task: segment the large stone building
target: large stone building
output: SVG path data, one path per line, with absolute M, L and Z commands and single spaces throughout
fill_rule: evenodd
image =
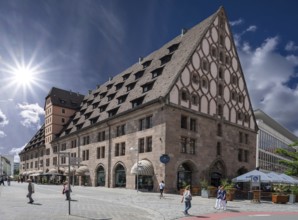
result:
M 257 124 L 259 129 L 257 137 L 257 154 L 256 167 L 263 171 L 272 171 L 280 173 L 284 173 L 288 168 L 284 165 L 279 162 L 282 160 L 286 160 L 290 161 L 290 159 L 275 153 L 275 149 L 282 148 L 291 152 L 296 152 L 296 149 L 288 145 L 292 144 L 298 140 L 298 137 L 281 125 L 268 115 L 261 110 L 257 108 L 254 112 L 256 119 Z
M 53 102 L 52 91 L 46 98 L 45 109 L 46 113 L 45 124 L 20 154 L 21 162 L 21 174 L 27 175 L 33 172 L 36 176 L 46 173 L 74 174 L 72 181 L 93 186 L 120 187 L 156 190 L 159 181 L 164 180 L 167 192 L 174 192 L 187 184 L 198 185 L 202 179 L 207 179 L 209 183 L 216 186 L 222 178 L 231 178 L 255 168 L 257 127 L 244 77 L 224 8 L 220 8 L 218 11 L 191 29 L 183 30 L 181 34 L 157 50 L 103 84 L 92 90 L 84 97 L 68 91 L 71 96 L 77 95 L 77 101 L 57 95 L 57 102 Z M 71 156 L 71 162 L 78 162 L 69 170 L 66 166 Z

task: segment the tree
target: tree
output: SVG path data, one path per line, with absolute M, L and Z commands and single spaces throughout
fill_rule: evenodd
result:
M 284 156 L 290 159 L 290 161 L 286 160 L 280 160 L 279 162 L 284 165 L 288 167 L 287 171 L 286 169 L 286 174 L 294 176 L 298 176 L 298 152 L 292 152 L 282 148 L 277 148 L 275 152 L 280 155 Z M 288 146 L 296 146 L 298 145 L 298 141 L 297 141 L 292 144 Z

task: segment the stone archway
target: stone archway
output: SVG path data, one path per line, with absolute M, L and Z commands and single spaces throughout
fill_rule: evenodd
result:
M 101 165 L 97 168 L 96 173 L 96 186 L 105 186 L 106 180 L 105 170 L 103 166 L 104 165 Z
M 114 186 L 117 187 L 126 187 L 126 171 L 123 165 L 121 164 L 117 164 L 115 168 L 114 177 L 115 183 L 114 181 Z
M 211 164 L 209 173 L 210 179 L 210 185 L 217 187 L 220 185 L 222 179 L 226 177 L 226 167 L 223 161 L 221 160 L 216 160 Z
M 177 190 L 179 190 L 185 188 L 185 186 L 190 185 L 192 186 L 193 184 L 193 175 L 195 170 L 195 166 L 192 162 L 188 161 L 187 161 L 180 164 L 177 169 Z

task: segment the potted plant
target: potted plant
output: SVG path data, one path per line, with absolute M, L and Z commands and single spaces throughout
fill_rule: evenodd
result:
M 226 200 L 229 201 L 233 201 L 234 199 L 234 197 L 236 189 L 234 186 L 233 182 L 232 184 L 228 179 L 222 179 L 221 181 L 221 185 L 223 186 L 226 191 Z
M 280 203 L 284 204 L 288 202 L 289 200 L 289 196 L 285 193 L 291 188 L 287 185 L 283 184 L 276 184 L 278 185 L 273 185 L 273 186 L 274 193 L 272 193 L 272 202 L 275 203 Z
M 295 200 L 293 201 L 298 202 L 298 187 L 296 184 L 295 186 L 291 186 L 291 191 L 294 196 L 295 196 Z
M 209 198 L 209 194 L 208 185 L 209 184 L 207 180 L 206 179 L 202 179 L 204 180 L 200 181 L 201 193 L 201 197 L 205 198 Z

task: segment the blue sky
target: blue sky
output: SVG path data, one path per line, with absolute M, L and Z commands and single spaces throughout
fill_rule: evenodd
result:
M 298 103 L 298 32 L 297 25 L 298 15 L 297 11 L 298 2 L 294 0 L 251 0 L 247 1 L 217 0 L 8 0 L 0 0 L 0 139 L 0 154 L 6 154 L 15 155 L 24 147 L 44 121 L 44 99 L 52 86 L 85 94 L 91 89 L 95 89 L 97 84 L 102 84 L 110 77 L 116 75 L 138 61 L 139 57 L 147 55 L 159 48 L 164 44 L 180 34 L 182 28 L 190 28 L 217 11 L 221 5 L 225 8 L 231 27 L 246 80 L 250 96 L 254 109 L 260 108 L 288 129 L 298 135 L 298 119 L 297 115 Z M 24 78 L 20 77 L 26 73 L 35 73 Z

